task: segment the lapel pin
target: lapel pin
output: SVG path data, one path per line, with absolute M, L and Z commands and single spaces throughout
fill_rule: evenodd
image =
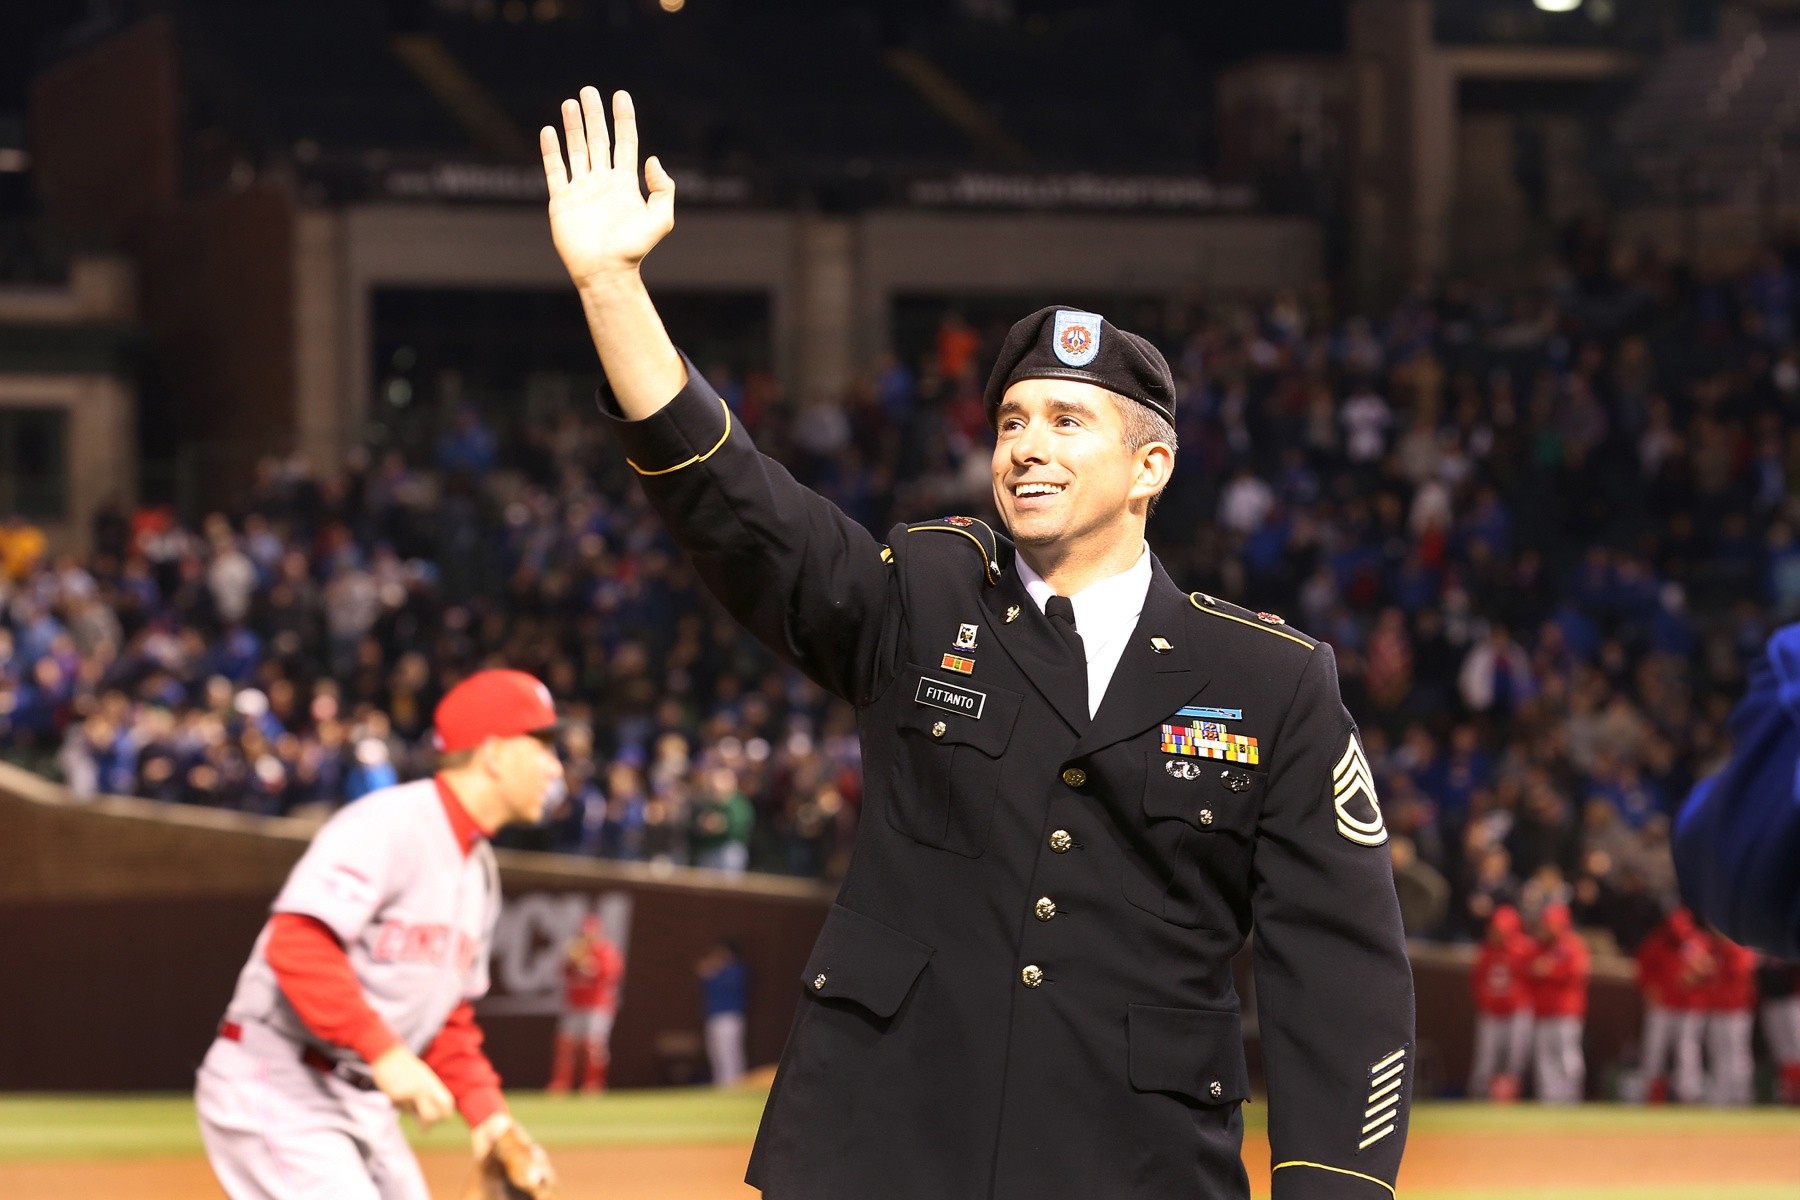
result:
M 961 650 L 972 650 L 977 648 L 978 625 L 965 623 L 960 625 L 954 644 L 955 648 Z
M 1158 636 L 1151 639 L 1151 645 L 1154 651 L 1159 654 L 1166 654 L 1171 652 L 1173 648 L 1172 643 L 1162 637 Z
M 1012 605 L 1007 608 L 1004 618 L 1004 622 L 1009 624 L 1015 621 L 1020 614 L 1021 610 L 1020 606 L 1016 605 Z

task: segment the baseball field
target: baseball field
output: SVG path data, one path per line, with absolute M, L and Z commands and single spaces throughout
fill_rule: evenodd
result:
M 1414 1108 L 1412 1134 L 1399 1194 L 1409 1200 L 1793 1200 L 1800 1195 L 1800 1111 L 1767 1109 L 1736 1111 L 1626 1108 L 1600 1105 L 1560 1110 L 1523 1106 L 1424 1104 Z M 527 1094 L 514 1097 L 514 1111 L 554 1153 L 569 1200 L 755 1200 L 739 1179 L 764 1097 L 760 1091 L 721 1094 L 691 1090 L 626 1092 L 593 1099 L 551 1099 Z M 189 1100 L 183 1096 L 0 1096 L 0 1195 L 10 1200 L 186 1200 L 220 1195 L 204 1162 Z M 469 1170 L 463 1133 L 446 1126 L 416 1142 L 436 1197 L 459 1198 Z M 1245 1151 L 1256 1195 L 1267 1196 L 1267 1152 L 1261 1105 L 1252 1105 Z

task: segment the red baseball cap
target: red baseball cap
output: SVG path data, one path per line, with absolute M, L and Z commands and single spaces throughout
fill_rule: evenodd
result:
M 555 713 L 553 700 L 545 684 L 525 672 L 506 669 L 490 669 L 471 674 L 450 690 L 436 708 L 434 722 L 439 751 L 449 753 L 474 748 L 487 738 L 553 734 L 563 728 Z

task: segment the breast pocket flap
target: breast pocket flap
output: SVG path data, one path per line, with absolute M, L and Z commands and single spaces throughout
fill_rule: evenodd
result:
M 1230 832 L 1247 836 L 1253 833 L 1267 782 L 1266 774 L 1231 763 L 1185 756 L 1152 755 L 1147 771 L 1143 804 L 1146 817 L 1152 820 L 1181 820 L 1203 832 Z
M 1129 1078 L 1134 1089 L 1145 1092 L 1169 1092 L 1209 1105 L 1241 1102 L 1249 1097 L 1248 1076 L 1238 1013 L 1228 1011 L 1129 1005 L 1128 1010 Z
M 899 722 L 902 727 L 941 745 L 970 745 L 989 757 L 999 758 L 1009 742 L 1022 700 L 1022 694 L 976 681 L 945 680 L 912 666 L 904 683 L 908 698 Z
M 934 952 L 930 947 L 867 916 L 838 904 L 833 904 L 801 978 L 805 992 L 821 1000 L 850 1000 L 881 1019 L 894 1016 Z

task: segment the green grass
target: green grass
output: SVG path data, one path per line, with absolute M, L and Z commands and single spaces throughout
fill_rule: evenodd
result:
M 0 1160 L 177 1156 L 202 1152 L 190 1096 L 158 1094 L 137 1096 L 53 1095 L 0 1095 Z M 766 1097 L 761 1091 L 718 1093 L 702 1089 L 627 1091 L 594 1098 L 575 1097 L 552 1099 L 533 1093 L 514 1093 L 508 1098 L 515 1115 L 547 1146 L 672 1143 L 747 1142 L 753 1137 Z M 413 1141 L 422 1148 L 458 1148 L 468 1144 L 461 1120 L 452 1119 Z

